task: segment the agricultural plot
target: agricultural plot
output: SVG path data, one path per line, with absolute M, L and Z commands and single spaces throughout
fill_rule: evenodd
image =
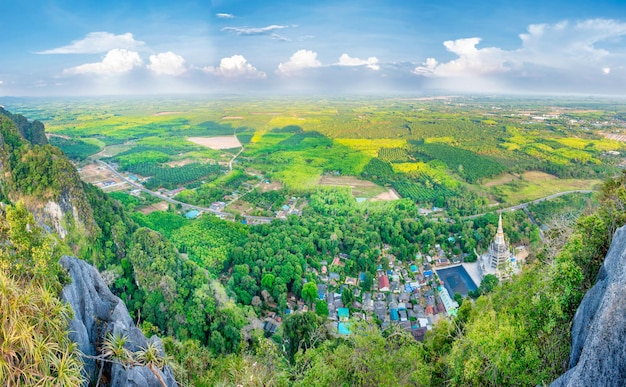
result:
M 196 144 L 216 150 L 229 149 L 239 148 L 242 146 L 239 140 L 236 136 L 218 136 L 214 137 L 191 137 L 187 139 Z
M 106 192 L 113 192 L 126 190 L 130 188 L 128 184 L 116 176 L 106 168 L 94 163 L 81 167 L 78 171 L 81 178 L 84 182 L 92 184 L 100 188 Z
M 150 177 L 146 182 L 146 188 L 150 189 L 163 188 L 172 189 L 192 183 L 203 179 L 212 180 L 216 178 L 220 173 L 220 167 L 215 164 L 203 164 L 195 163 L 189 164 L 179 167 L 170 167 L 151 162 L 133 164 L 125 170 L 146 177 Z
M 324 186 L 346 187 L 350 187 L 354 197 L 373 198 L 389 191 L 370 181 L 362 180 L 352 176 L 322 176 L 318 184 Z
M 438 202 L 476 212 L 482 199 L 497 197 L 504 205 L 534 198 L 540 193 L 594 185 L 595 181 L 615 172 L 626 149 L 618 130 L 623 127 L 626 108 L 619 104 L 596 101 L 591 105 L 573 100 L 535 100 L 449 97 L 440 99 L 398 98 L 370 99 L 328 99 L 322 100 L 283 98 L 256 100 L 213 100 L 205 98 L 158 100 L 93 101 L 35 102 L 15 101 L 11 109 L 43 121 L 49 131 L 67 137 L 58 143 L 78 159 L 100 149 L 93 157 L 101 157 L 125 170 L 135 170 L 148 163 L 165 171 L 194 164 L 221 163 L 225 166 L 232 157 L 232 148 L 246 147 L 236 161 L 235 168 L 260 174 L 288 192 L 305 193 L 317 186 L 323 176 L 334 173 L 368 180 L 380 187 L 380 195 L 392 186 L 403 196 L 428 203 Z M 239 179 L 236 175 L 231 182 L 222 175 L 203 188 L 197 179 L 181 197 L 202 204 L 231 194 Z M 554 175 L 555 179 L 540 181 L 530 171 L 540 171 Z
M 495 186 L 494 190 L 501 198 L 505 202 L 511 204 L 517 204 L 522 202 L 529 201 L 560 192 L 575 190 L 595 190 L 600 184 L 602 180 L 594 179 L 560 179 L 555 176 L 539 171 L 530 171 L 522 174 L 520 179 L 516 179 L 502 185 Z

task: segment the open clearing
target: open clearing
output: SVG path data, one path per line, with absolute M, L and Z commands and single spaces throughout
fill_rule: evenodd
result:
M 275 191 L 281 190 L 283 187 L 283 183 L 277 180 L 272 180 L 269 184 L 263 183 L 260 185 L 261 189 L 262 192 Z
M 118 154 L 127 150 L 131 149 L 133 147 L 130 145 L 120 144 L 118 145 L 112 145 L 104 147 L 101 151 L 97 153 L 90 157 L 95 158 L 97 159 L 102 158 L 112 157 Z
M 79 171 L 79 174 L 82 180 L 102 189 L 103 191 L 108 192 L 118 191 L 128 189 L 129 185 L 124 181 L 119 178 L 106 168 L 94 163 L 82 167 Z
M 372 182 L 364 180 L 361 180 L 353 176 L 322 176 L 319 182 L 319 185 L 347 187 L 351 187 L 353 196 L 371 198 L 375 197 L 386 192 L 385 188 L 379 186 Z
M 155 203 L 145 207 L 141 208 L 139 211 L 144 214 L 147 215 L 153 212 L 158 211 L 167 211 L 168 207 L 168 203 L 165 201 L 160 201 L 162 202 Z
M 390 201 L 397 200 L 401 199 L 400 195 L 393 189 L 390 188 L 389 190 L 378 195 L 370 199 L 370 201 Z
M 165 163 L 167 165 L 171 167 L 180 167 L 197 162 L 197 161 L 194 160 L 189 158 L 184 158 L 186 159 L 172 161 Z
M 552 175 L 546 173 L 535 171 L 523 173 L 523 180 L 515 180 L 508 184 L 502 185 L 496 188 L 506 197 L 506 204 L 513 205 L 533 200 L 550 195 L 555 193 L 573 190 L 595 190 L 602 180 L 594 179 L 559 179 Z
M 172 111 L 167 111 L 165 112 L 159 112 L 154 114 L 154 116 L 162 116 L 178 114 L 182 114 L 184 112 Z
M 187 139 L 187 140 L 202 146 L 207 147 L 211 149 L 217 150 L 238 148 L 242 147 L 242 146 L 239 140 L 236 136 L 217 136 L 215 137 L 191 137 Z
M 491 187 L 499 185 L 505 184 L 515 179 L 519 178 L 519 176 L 508 173 L 504 174 L 504 175 L 492 180 L 488 181 L 482 185 L 485 187 Z

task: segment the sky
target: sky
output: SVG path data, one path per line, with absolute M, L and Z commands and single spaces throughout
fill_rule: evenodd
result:
M 541 94 L 626 95 L 626 0 L 504 0 L 500 1 L 442 0 L 324 0 L 264 1 L 242 0 L 20 0 L 3 2 L 0 17 L 0 96 L 152 95 L 201 93 L 258 94 L 320 94 L 343 95 L 376 94 Z

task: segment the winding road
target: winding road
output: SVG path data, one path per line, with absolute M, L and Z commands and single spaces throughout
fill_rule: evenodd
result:
M 530 205 L 539 203 L 545 201 L 551 200 L 564 195 L 575 193 L 591 193 L 595 191 L 589 190 L 571 190 L 557 193 L 527 202 L 523 203 L 513 206 L 500 209 L 497 211 L 505 212 L 514 211 L 518 210 L 523 209 L 529 214 L 527 207 Z M 492 212 L 489 212 L 461 217 L 461 219 L 471 219 L 480 217 Z M 531 215 L 531 220 L 535 225 L 534 219 Z

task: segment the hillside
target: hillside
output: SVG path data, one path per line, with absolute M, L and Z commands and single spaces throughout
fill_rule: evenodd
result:
M 485 248 L 495 235 L 494 214 L 464 221 L 458 214 L 449 222 L 423 217 L 412 200 L 358 204 L 346 189 L 317 189 L 290 200 L 293 207 L 301 200 L 307 203 L 301 215 L 260 225 L 244 225 L 205 214 L 198 219 L 185 219 L 174 210 L 146 215 L 126 212 L 134 205 L 127 197 L 123 205 L 97 188 L 80 182 L 75 168 L 57 148 L 49 145 L 34 145 L 21 134 L 12 118 L 0 117 L 4 209 L 0 221 L 3 297 L 7 305 L 33 305 L 27 308 L 3 308 L 6 319 L 17 322 L 6 336 L 0 359 L 0 383 L 31 384 L 47 380 L 77 386 L 87 375 L 92 385 L 98 379 L 103 356 L 112 356 L 113 365 L 103 367 L 104 381 L 127 380 L 117 372 L 141 365 L 133 380 L 155 377 L 166 361 L 170 366 L 163 375 L 173 385 L 173 376 L 183 385 L 411 385 L 537 385 L 550 383 L 575 364 L 578 350 L 587 358 L 574 314 L 598 276 L 601 283 L 624 263 L 611 261 L 597 277 L 615 230 L 626 222 L 623 199 L 626 191 L 626 173 L 605 181 L 596 204 L 575 222 L 547 231 L 544 242 L 523 212 L 505 214 L 505 231 L 513 243 L 532 244 L 533 252 L 520 274 L 498 286 L 480 286 L 476 292 L 460 297 L 456 317 L 444 311 L 426 312 L 442 303 L 437 278 L 428 277 L 426 256 L 439 251 L 451 255 Z M 395 293 L 379 289 L 380 272 L 405 276 L 420 284 L 420 288 L 407 294 L 416 318 L 408 324 L 384 323 Z M 57 227 L 44 208 L 55 202 L 64 212 Z M 365 309 L 368 301 L 385 303 L 383 319 Z M 73 306 L 72 334 L 68 334 L 70 310 L 58 301 L 61 296 Z M 593 330 L 585 342 L 597 340 L 610 332 Z M 165 359 L 159 351 L 153 334 L 161 336 Z M 81 363 L 77 347 L 94 358 Z M 70 252 L 90 264 L 61 256 Z M 344 328 L 330 318 L 335 311 Z M 323 280 L 325 271 L 338 278 Z M 32 336 L 19 336 L 19 331 L 32 332 Z M 72 284 L 59 262 L 72 276 Z M 56 347 L 51 355 L 41 351 Z

